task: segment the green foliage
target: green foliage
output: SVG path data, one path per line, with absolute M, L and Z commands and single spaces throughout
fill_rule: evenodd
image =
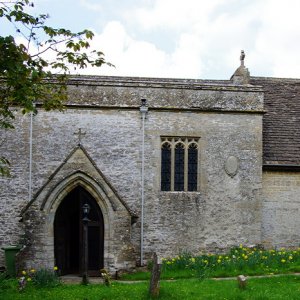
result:
M 91 66 L 99 67 L 104 64 L 112 65 L 105 61 L 103 53 L 95 50 L 87 52 L 90 46 L 89 42 L 94 36 L 93 32 L 86 30 L 75 32 L 62 28 L 54 28 L 46 24 L 50 16 L 46 14 L 40 14 L 36 16 L 29 14 L 27 10 L 35 5 L 28 0 L 18 0 L 16 1 L 0 1 L 0 18 L 13 28 L 15 32 L 15 36 L 0 36 L 0 129 L 13 128 L 13 124 L 14 114 L 11 107 L 17 106 L 21 108 L 24 114 L 35 110 L 35 103 L 40 104 L 45 110 L 57 109 L 62 110 L 64 101 L 67 99 L 67 81 L 71 68 L 76 69 L 77 68 L 82 69 Z M 0 171 L 0 175 L 7 175 L 8 164 L 1 160 Z M 16 37 L 20 37 L 27 42 L 24 43 L 16 43 Z
M 55 287 L 61 284 L 60 279 L 57 274 L 57 272 L 52 270 L 46 269 L 40 269 L 35 272 L 33 277 L 32 278 L 32 283 L 36 286 L 40 288 L 44 288 Z
M 286 273 L 297 270 L 300 265 L 300 248 L 296 250 L 285 250 L 284 248 L 277 250 L 265 250 L 259 247 L 253 247 L 249 248 L 242 245 L 235 247 L 225 254 L 210 254 L 208 253 L 197 256 L 193 256 L 187 253 L 182 254 L 173 258 L 164 259 L 163 268 L 164 273 L 170 274 L 173 272 L 176 274 L 184 274 L 183 270 L 187 270 L 186 274 L 190 277 L 198 277 L 202 278 L 209 277 L 221 277 L 236 276 L 240 274 L 247 275 Z
M 292 250 L 287 250 L 283 248 L 276 250 L 265 250 L 260 247 L 245 247 L 242 245 L 231 249 L 228 253 L 222 254 L 203 253 L 197 256 L 194 256 L 188 253 L 182 253 L 176 257 L 163 259 L 161 279 L 195 278 L 202 279 L 214 277 L 233 277 L 241 274 L 246 275 L 263 275 L 282 274 L 294 272 L 299 272 L 300 268 L 300 248 Z M 131 274 L 124 274 L 121 279 L 134 280 L 146 280 L 150 278 L 150 272 L 139 272 Z
M 15 289 L 16 284 L 14 279 L 11 279 L 7 273 L 5 272 L 0 272 L 0 300 L 1 298 L 1 291 L 8 291 L 12 289 Z
M 101 269 L 100 272 L 101 275 L 104 280 L 104 284 L 108 287 L 112 286 L 111 285 L 111 277 L 109 273 L 108 273 L 106 269 Z
M 9 166 L 10 164 L 8 160 L 4 157 L 0 157 L 0 175 L 8 176 L 10 175 L 10 171 Z
M 6 283 L 8 276 L 6 272 L 0 272 L 0 287 L 2 287 L 2 285 L 6 284 Z
M 249 279 L 247 289 L 242 291 L 238 288 L 236 280 L 210 280 L 206 279 L 201 281 L 197 279 L 169 281 L 161 281 L 160 286 L 161 286 L 159 299 L 178 300 L 186 299 L 191 300 L 195 299 L 200 300 L 225 300 L 223 299 L 234 300 L 256 300 L 260 299 L 271 300 L 294 300 L 299 299 L 299 292 L 300 276 L 281 276 L 281 277 Z M 22 293 L 17 292 L 16 286 L 0 291 L 0 299 L 10 300 L 41 299 L 45 300 L 62 299 L 66 300 L 81 299 L 95 300 L 106 299 L 117 299 L 132 300 L 151 299 L 148 295 L 148 282 L 124 284 L 124 283 L 113 282 L 111 288 L 107 288 L 105 285 L 93 284 L 85 286 L 81 285 L 62 285 L 49 289 L 38 289 L 33 286 L 25 289 Z

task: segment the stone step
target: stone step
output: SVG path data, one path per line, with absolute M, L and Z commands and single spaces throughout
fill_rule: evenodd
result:
M 62 283 L 67 284 L 81 284 L 82 280 L 82 277 L 77 275 L 63 275 L 65 276 L 60 276 Z M 103 282 L 104 282 L 102 277 L 89 277 L 89 283 L 94 284 L 103 284 Z

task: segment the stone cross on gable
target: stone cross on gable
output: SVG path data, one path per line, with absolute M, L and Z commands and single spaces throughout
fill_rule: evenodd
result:
M 81 145 L 82 137 L 86 135 L 86 132 L 83 132 L 81 128 L 79 128 L 77 132 L 74 133 L 74 135 L 78 135 L 78 145 Z

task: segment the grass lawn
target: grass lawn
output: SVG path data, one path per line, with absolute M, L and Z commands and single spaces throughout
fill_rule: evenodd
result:
M 205 278 L 216 278 L 231 277 L 235 277 L 242 274 L 246 276 L 262 275 L 285 274 L 300 273 L 300 267 L 298 266 L 296 267 L 281 270 L 277 269 L 271 269 L 267 272 L 263 270 L 257 269 L 243 268 L 243 270 L 239 270 L 239 269 L 228 271 L 221 269 L 212 270 L 210 269 L 204 274 L 200 274 L 197 270 L 193 269 L 182 269 L 172 270 L 164 269 L 161 275 L 161 279 L 167 280 L 171 279 L 180 279 L 201 278 L 201 275 Z M 130 281 L 145 280 L 149 280 L 151 276 L 151 272 L 150 271 L 146 272 L 129 273 L 122 275 L 121 279 Z
M 234 277 L 241 274 L 246 275 L 266 275 L 279 273 L 283 274 L 300 271 L 300 248 L 292 250 L 278 249 L 266 250 L 258 247 L 248 248 L 242 245 L 230 249 L 229 253 L 217 254 L 203 253 L 196 256 L 187 253 L 183 253 L 175 257 L 163 259 L 161 279 L 161 287 L 159 299 L 178 299 L 182 300 L 189 299 L 223 300 L 227 299 L 246 300 L 279 300 L 283 299 L 290 300 L 300 300 L 300 276 L 288 275 L 259 278 L 249 278 L 247 287 L 244 291 L 237 288 L 237 279 L 221 280 L 210 279 L 214 277 Z M 0 300 L 36 299 L 41 300 L 53 299 L 62 300 L 66 299 L 74 300 L 127 299 L 131 300 L 138 299 L 150 299 L 148 293 L 150 272 L 140 272 L 132 274 L 124 274 L 121 279 L 134 280 L 148 280 L 130 283 L 114 282 L 110 288 L 101 284 L 84 286 L 80 285 L 58 285 L 58 272 L 56 266 L 53 270 L 24 270 L 20 273 L 28 283 L 24 290 L 19 293 L 17 279 L 5 279 L 5 273 L 0 278 Z M 162 279 L 169 279 L 168 281 Z
M 285 299 L 287 300 L 300 299 L 300 276 L 287 275 L 278 277 L 266 278 L 253 278 L 248 279 L 248 286 L 246 290 L 242 290 L 238 289 L 236 280 L 215 280 L 207 279 L 203 280 L 193 279 L 184 279 L 171 281 L 161 281 L 161 287 L 159 299 L 198 299 L 215 300 L 219 299 L 260 300 L 278 300 Z M 29 299 L 32 300 L 37 299 L 41 300 L 54 299 L 61 300 L 66 299 L 79 300 L 121 299 L 123 300 L 128 299 L 132 300 L 137 299 L 151 299 L 148 295 L 148 282 L 132 283 L 122 283 L 114 282 L 110 288 L 103 285 L 90 285 L 86 286 L 78 285 L 62 285 L 52 288 L 36 288 L 28 285 L 22 293 L 17 290 L 17 280 L 7 280 L 0 285 L 0 299 L 7 300 Z

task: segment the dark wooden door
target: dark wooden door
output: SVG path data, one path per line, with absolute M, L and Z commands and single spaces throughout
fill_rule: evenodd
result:
M 55 256 L 56 264 L 62 275 L 67 274 L 81 274 L 83 269 L 83 259 L 82 255 L 83 251 L 83 239 L 82 208 L 83 204 L 88 203 L 91 208 L 89 215 L 88 232 L 89 255 L 88 266 L 90 275 L 99 275 L 99 270 L 103 268 L 104 244 L 104 229 L 103 216 L 97 203 L 93 197 L 83 188 L 78 186 L 67 195 L 62 202 L 57 210 L 54 223 L 54 236 Z

